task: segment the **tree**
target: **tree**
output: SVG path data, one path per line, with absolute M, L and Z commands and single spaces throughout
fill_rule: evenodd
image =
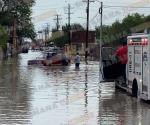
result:
M 140 24 L 144 22 L 144 17 L 145 19 L 144 15 L 141 15 L 137 13 L 134 14 L 130 15 L 129 15 L 125 18 L 123 19 L 122 24 L 123 30 L 128 32 L 131 33 L 130 29 L 135 26 Z
M 137 13 L 131 15 L 129 15 L 122 20 L 122 22 L 116 21 L 110 26 L 103 25 L 102 27 L 103 31 L 102 33 L 103 39 L 103 43 L 108 43 L 114 45 L 119 44 L 123 41 L 126 40 L 127 36 L 132 33 L 131 28 L 146 22 L 150 21 L 150 16 L 147 16 L 141 15 Z M 100 35 L 99 31 L 99 27 L 96 27 L 96 37 L 98 40 Z
M 18 29 L 17 32 L 18 36 L 21 37 L 27 37 L 32 39 L 33 41 L 35 39 L 36 35 L 35 30 L 34 32 L 34 27 L 32 23 L 29 23 L 21 27 L 21 29 Z
M 64 46 L 64 45 L 69 43 L 69 31 L 72 30 L 83 30 L 85 29 L 81 26 L 83 25 L 78 24 L 74 23 L 76 24 L 72 24 L 69 29 L 69 26 L 67 24 L 63 26 L 62 25 L 62 29 L 64 33 L 64 35 L 50 41 L 50 42 L 52 41 L 58 46 L 62 46 L 60 47 Z M 52 31 L 53 33 L 58 31 L 54 28 L 53 30 L 52 28 Z
M 70 30 L 84 30 L 83 26 L 79 24 L 75 23 L 73 24 L 71 24 L 70 27 L 70 29 L 68 25 L 69 24 L 67 24 L 63 26 L 62 25 L 62 30 L 66 33 Z
M 64 35 L 57 38 L 53 40 L 54 44 L 57 46 L 62 47 L 66 44 L 68 43 L 68 37 L 65 33 Z
M 32 40 L 35 36 L 34 27 L 31 21 L 31 12 L 32 14 L 31 8 L 34 4 L 34 0 L 2 0 L 3 4 L 1 8 L 0 15 L 0 24 L 4 25 L 5 26 L 12 26 L 14 22 L 15 19 L 17 23 L 17 29 L 19 34 L 18 35 L 19 37 L 23 37 L 23 36 L 32 38 Z

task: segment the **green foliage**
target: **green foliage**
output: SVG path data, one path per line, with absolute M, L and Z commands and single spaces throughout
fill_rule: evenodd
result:
M 62 30 L 66 33 L 67 32 L 69 32 L 69 30 L 84 30 L 84 27 L 83 29 L 82 25 L 75 23 L 76 24 L 71 24 L 69 28 L 68 24 L 64 25 L 66 26 L 62 26 Z
M 68 37 L 65 33 L 65 35 L 57 38 L 53 40 L 54 44 L 60 47 L 62 47 L 66 44 L 68 43 Z
M 69 31 L 72 30 L 84 30 L 84 28 L 79 24 L 75 24 L 77 23 L 73 24 L 69 27 L 67 24 L 64 26 L 62 26 L 62 29 L 64 33 L 64 35 L 54 39 L 49 42 L 54 42 L 55 45 L 56 43 L 56 45 L 61 47 L 64 46 L 64 45 L 69 43 Z M 53 34 L 54 32 L 58 32 L 57 31 L 56 29 L 52 29 Z
M 2 26 L 0 24 L 0 45 L 1 47 L 5 47 L 8 40 L 8 37 L 6 32 Z
M 125 18 L 124 18 L 122 22 L 123 30 L 129 32 L 130 32 L 130 28 L 131 28 L 144 22 L 144 17 L 145 19 L 144 15 L 140 15 L 137 13 L 136 13 L 132 15 L 129 15 Z
M 125 38 L 129 35 L 131 34 L 131 28 L 132 28 L 143 23 L 150 21 L 150 16 L 147 16 L 141 15 L 137 13 L 131 15 L 129 15 L 122 20 L 122 22 L 117 21 L 112 24 L 111 26 L 103 25 L 102 27 L 103 31 L 102 36 L 103 34 L 103 38 L 102 38 L 104 43 L 111 44 L 113 45 L 120 44 L 126 40 Z M 100 27 L 96 27 L 96 37 L 98 40 L 100 35 L 99 28 Z
M 27 37 L 32 39 L 33 41 L 36 36 L 36 33 L 34 31 L 34 27 L 32 23 L 31 24 L 27 24 L 20 29 L 17 30 L 17 33 L 19 37 Z
M 1 11 L 0 12 L 0 24 L 4 26 L 13 26 L 13 23 L 15 19 L 17 22 L 17 32 L 18 37 L 22 37 L 23 36 L 28 37 L 33 39 L 34 37 L 35 39 L 35 34 L 34 27 L 31 21 L 31 16 L 32 12 L 31 8 L 34 4 L 34 0 L 8 0 L 10 1 L 6 0 L 1 0 L 5 3 L 4 4 Z

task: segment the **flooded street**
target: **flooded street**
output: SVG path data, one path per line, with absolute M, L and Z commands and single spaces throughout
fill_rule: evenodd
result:
M 91 62 L 86 66 L 83 61 L 81 64 L 80 70 L 75 70 L 74 64 L 68 67 L 55 67 L 33 66 L 27 66 L 27 60 L 34 59 L 37 55 L 41 56 L 41 53 L 37 52 L 30 52 L 27 54 L 23 54 L 19 55 L 17 59 L 10 59 L 4 62 L 0 66 L 0 125 L 150 125 L 150 105 L 130 96 L 125 93 L 115 89 L 114 83 L 99 83 L 99 62 Z

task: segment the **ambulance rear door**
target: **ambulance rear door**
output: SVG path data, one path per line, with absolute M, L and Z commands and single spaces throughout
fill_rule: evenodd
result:
M 150 59 L 149 54 L 149 48 L 148 41 L 148 37 L 143 37 L 142 40 L 144 44 L 143 45 L 143 53 L 142 57 L 143 67 L 143 75 L 142 90 L 142 94 L 146 97 L 144 98 L 148 98 L 148 91 L 149 77 L 150 77 L 149 74 L 149 57 Z
M 133 69 L 134 77 L 137 81 L 138 85 L 138 90 L 141 90 L 142 88 L 143 75 L 143 71 L 142 56 L 143 48 L 141 44 L 140 46 L 140 44 L 136 42 L 135 44 L 134 42 L 134 56 L 133 57 L 134 61 L 133 64 L 134 62 Z M 138 38 L 132 38 L 133 41 Z M 138 39 L 140 39 L 139 37 Z
M 149 78 L 148 76 L 149 72 L 149 68 L 148 64 L 149 55 L 148 40 L 146 36 L 133 36 L 131 37 L 127 40 L 131 42 L 130 43 L 128 49 L 128 61 L 129 69 L 128 67 L 129 72 L 128 70 L 128 75 L 130 79 L 131 80 L 136 79 L 138 84 L 138 90 L 140 95 L 144 95 L 146 98 L 148 94 L 147 89 L 148 91 L 148 86 Z M 130 88 L 132 87 L 130 86 L 129 86 Z

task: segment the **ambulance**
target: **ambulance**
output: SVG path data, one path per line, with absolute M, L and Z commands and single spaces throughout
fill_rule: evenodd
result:
M 127 37 L 128 51 L 128 60 L 126 73 L 127 81 L 126 80 L 128 90 L 126 90 L 134 96 L 144 100 L 150 100 L 150 34 L 132 34 L 132 35 Z

